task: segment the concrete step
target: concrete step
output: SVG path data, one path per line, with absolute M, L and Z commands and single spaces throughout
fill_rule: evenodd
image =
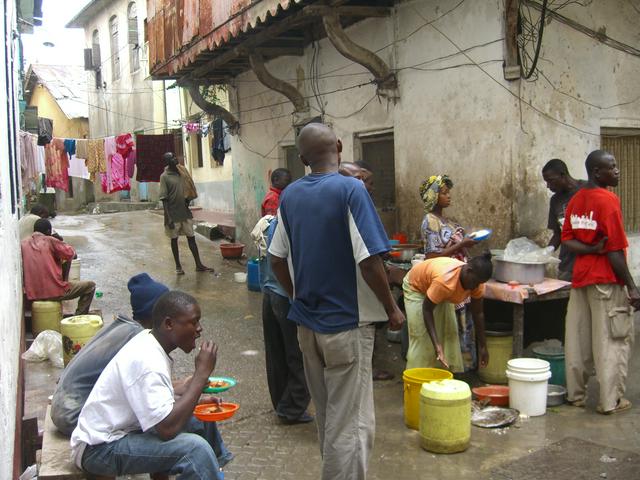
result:
M 158 209 L 159 205 L 158 202 L 135 202 L 123 201 L 121 202 L 93 202 L 88 204 L 86 208 L 87 213 L 93 214 L 110 213 L 126 212 L 144 210 Z

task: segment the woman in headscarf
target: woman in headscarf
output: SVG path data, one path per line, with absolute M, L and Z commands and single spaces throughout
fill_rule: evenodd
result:
M 443 210 L 451 204 L 451 190 L 453 186 L 452 180 L 446 175 L 430 176 L 421 184 L 419 192 L 424 205 L 425 215 L 422 224 L 421 229 L 425 258 L 450 257 L 466 262 L 469 258 L 467 250 L 478 242 L 466 236 L 464 230 L 459 224 L 443 215 Z
M 432 175 L 421 184 L 419 192 L 424 205 L 425 215 L 422 224 L 421 229 L 425 258 L 450 257 L 466 263 L 469 258 L 468 249 L 479 242 L 465 236 L 464 229 L 456 222 L 444 216 L 443 210 L 451 205 L 451 191 L 454 182 L 446 175 Z M 455 306 L 460 344 L 464 361 L 464 370 L 472 370 L 476 364 L 476 351 L 474 325 L 467 307 L 470 300 L 468 297 Z

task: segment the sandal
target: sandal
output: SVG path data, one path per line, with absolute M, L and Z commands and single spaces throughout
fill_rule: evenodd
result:
M 212 268 L 204 266 L 200 266 L 202 267 L 197 267 L 196 270 L 198 272 L 212 272 L 216 271 Z
M 181 268 L 176 268 L 176 272 L 174 272 L 178 275 L 184 275 L 185 273 L 183 269 Z
M 632 403 L 628 400 L 624 398 L 619 398 L 617 405 L 613 410 L 604 411 L 599 405 L 597 408 L 597 412 L 604 415 L 609 415 L 617 413 L 628 410 L 632 407 Z
M 580 408 L 585 408 L 586 404 L 586 401 L 583 399 L 577 399 L 579 400 L 572 401 L 568 401 L 567 403 L 572 406 Z

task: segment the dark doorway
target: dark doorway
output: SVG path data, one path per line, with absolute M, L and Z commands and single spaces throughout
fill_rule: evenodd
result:
M 361 160 L 370 165 L 374 174 L 374 185 L 375 189 L 372 198 L 387 233 L 390 237 L 397 229 L 397 217 L 396 204 L 395 179 L 394 138 L 392 133 L 358 136 L 361 148 Z

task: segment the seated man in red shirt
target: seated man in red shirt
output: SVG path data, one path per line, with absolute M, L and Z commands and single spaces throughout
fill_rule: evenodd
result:
M 628 245 L 623 223 L 620 199 L 606 187 L 618 185 L 619 173 L 614 156 L 600 149 L 589 154 L 585 163 L 589 179 L 586 185 L 574 195 L 567 206 L 561 239 L 563 245 L 576 254 L 572 280 L 572 286 L 566 319 L 565 354 L 568 400 L 573 406 L 585 407 L 587 381 L 595 366 L 596 375 L 600 386 L 600 395 L 597 412 L 609 415 L 630 408 L 632 404 L 624 397 L 628 363 L 633 337 L 633 309 L 640 309 L 640 294 L 628 269 L 625 251 Z
M 88 313 L 95 290 L 95 283 L 91 281 L 68 282 L 63 280 L 62 267 L 62 262 L 72 260 L 75 255 L 74 249 L 69 245 L 51 236 L 52 228 L 50 222 L 46 219 L 38 219 L 34 225 L 34 233 L 21 242 L 24 278 L 24 290 L 29 300 L 45 300 L 58 301 L 79 298 L 76 315 Z
M 271 175 L 271 186 L 264 198 L 261 207 L 261 216 L 270 215 L 276 215 L 279 204 L 280 193 L 291 183 L 292 179 L 290 171 L 284 168 L 276 168 Z

